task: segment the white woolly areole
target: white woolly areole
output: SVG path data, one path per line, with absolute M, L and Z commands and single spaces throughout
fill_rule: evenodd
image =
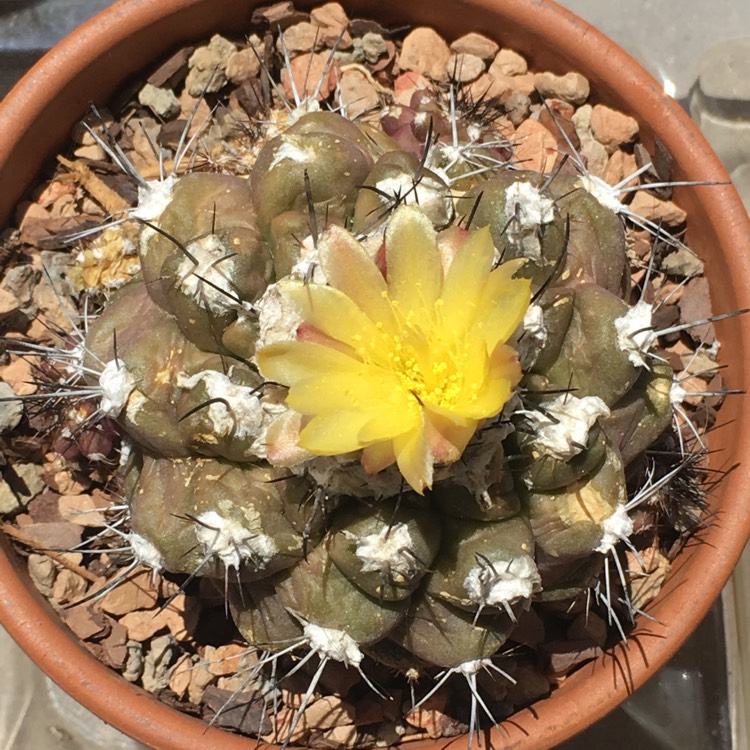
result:
M 365 573 L 376 572 L 389 572 L 408 577 L 413 568 L 412 561 L 404 553 L 404 549 L 411 549 L 413 542 L 407 524 L 399 523 L 389 527 L 385 527 L 379 532 L 360 537 L 355 553 L 358 558 L 362 560 L 361 572 Z
M 225 518 L 215 511 L 207 511 L 196 517 L 195 532 L 197 540 L 204 548 L 206 552 L 210 552 L 217 558 L 221 560 L 227 569 L 231 568 L 238 569 L 243 561 L 251 561 L 256 570 L 263 570 L 278 551 L 277 547 L 272 538 L 258 531 L 249 529 L 237 521 Z
M 187 250 L 197 263 L 187 256 L 183 259 L 177 269 L 180 287 L 185 294 L 191 297 L 202 306 L 216 313 L 223 313 L 237 308 L 241 301 L 227 274 L 231 271 L 234 263 L 232 254 L 228 252 L 220 238 L 215 235 L 208 235 L 192 242 L 187 246 Z
M 261 459 L 266 457 L 266 436 L 269 426 L 277 416 L 288 409 L 285 405 L 266 401 L 258 397 L 254 388 L 234 384 L 228 375 L 212 370 L 200 372 L 192 376 L 178 375 L 177 382 L 178 386 L 186 390 L 191 390 L 201 384 L 205 387 L 209 399 L 220 399 L 201 412 L 208 415 L 214 434 L 219 438 L 234 437 L 240 440 L 254 438 L 250 451 Z
M 543 196 L 539 190 L 529 182 L 520 181 L 514 183 L 507 188 L 505 192 L 506 200 L 505 217 L 508 221 L 512 218 L 517 219 L 521 227 L 525 229 L 537 228 L 544 224 L 551 222 L 554 218 L 554 201 Z M 516 210 L 518 205 L 521 210 Z
M 425 176 L 415 184 L 414 175 L 401 173 L 395 176 L 384 178 L 377 182 L 374 187 L 379 191 L 378 196 L 383 205 L 391 205 L 397 200 L 406 205 L 418 205 L 423 212 L 436 224 L 444 224 L 448 223 L 453 212 L 453 203 L 451 193 L 442 185 L 433 178 Z
M 300 102 L 297 105 L 288 115 L 288 123 L 289 125 L 293 124 L 302 117 L 307 114 L 323 111 L 316 96 L 311 94 Z
M 298 144 L 294 136 L 282 136 L 282 143 L 275 152 L 273 160 L 268 169 L 268 172 L 272 170 L 284 161 L 288 160 L 299 163 L 308 163 L 314 159 L 315 153 L 313 147 L 301 148 Z
M 616 213 L 622 212 L 624 207 L 618 197 L 618 191 L 602 179 L 593 175 L 582 175 L 579 179 L 580 186 L 594 197 L 602 206 Z
M 521 366 L 524 371 L 531 367 L 546 344 L 548 339 L 548 332 L 544 324 L 544 309 L 539 305 L 532 303 L 527 309 L 522 324 L 523 333 L 516 346 Z
M 674 380 L 670 388 L 670 404 L 673 406 L 678 406 L 683 403 L 688 394 L 687 390 L 680 385 L 680 383 Z
M 480 670 L 487 669 L 491 669 L 493 666 L 493 661 L 489 658 L 481 658 L 483 659 L 472 660 L 463 662 L 452 670 L 454 672 L 459 672 L 465 676 L 470 677 L 477 674 Z
M 354 639 L 344 632 L 339 630 L 321 627 L 309 622 L 304 626 L 303 631 L 308 641 L 309 648 L 320 655 L 341 662 L 347 666 L 351 665 L 358 668 L 364 656 Z
M 127 464 L 134 449 L 134 443 L 130 437 L 125 433 L 123 432 L 120 438 L 120 447 L 118 463 L 119 467 L 125 467 Z
M 65 370 L 72 375 L 74 379 L 83 379 L 87 371 L 84 365 L 84 361 L 87 354 L 87 348 L 84 341 L 82 340 L 67 351 L 65 358 Z
M 169 175 L 163 179 L 147 181 L 144 185 L 138 185 L 138 205 L 131 211 L 131 215 L 145 221 L 152 221 L 159 218 L 171 200 L 176 177 L 175 175 Z
M 160 553 L 152 543 L 142 536 L 134 532 L 127 534 L 127 540 L 132 550 L 134 557 L 138 562 L 158 571 L 163 569 L 163 559 Z
M 269 285 L 259 300 L 254 303 L 253 307 L 258 317 L 258 337 L 256 343 L 256 352 L 271 344 L 295 339 L 297 329 L 302 322 L 302 319 L 283 295 L 283 280 L 278 283 Z
M 529 598 L 541 588 L 541 577 L 532 556 L 524 554 L 515 557 L 510 560 L 492 561 L 492 565 L 478 565 L 470 570 L 464 581 L 464 587 L 473 602 L 489 606 L 502 606 Z
M 222 402 L 213 403 L 202 412 L 207 413 L 212 425 L 214 434 L 220 437 L 227 437 L 233 434 L 240 439 L 256 434 L 262 414 L 259 401 L 252 388 L 234 384 L 226 374 L 208 369 L 189 377 L 182 374 L 178 375 L 177 382 L 178 386 L 186 390 L 191 390 L 201 384 L 205 387 L 209 399 L 222 399 Z
M 614 321 L 615 328 L 617 333 L 617 340 L 620 350 L 626 352 L 631 363 L 636 366 L 647 367 L 646 354 L 651 348 L 657 338 L 657 334 L 652 328 L 652 316 L 653 310 L 652 306 L 644 301 L 640 300 L 626 313 Z
M 323 285 L 327 284 L 327 278 L 321 266 L 319 252 L 315 245 L 315 241 L 311 235 L 308 235 L 299 246 L 300 252 L 299 258 L 293 267 L 290 276 L 292 276 Z
M 603 534 L 600 544 L 594 551 L 606 554 L 611 551 L 620 540 L 627 538 L 633 533 L 633 522 L 627 513 L 626 508 L 624 504 L 619 504 L 613 513 L 602 521 Z
M 506 189 L 505 219 L 509 223 L 507 233 L 511 242 L 521 246 L 527 256 L 533 260 L 541 260 L 541 247 L 537 230 L 544 224 L 551 222 L 554 218 L 554 201 L 543 196 L 535 186 L 528 182 L 515 182 Z
M 536 436 L 533 445 L 542 453 L 558 460 L 567 460 L 578 454 L 587 443 L 590 430 L 598 418 L 610 416 L 609 408 L 601 398 L 593 396 L 578 398 L 569 393 L 564 393 L 544 404 L 544 411 L 536 410 L 524 412 Z
M 135 378 L 119 360 L 110 360 L 105 366 L 99 377 L 99 383 L 102 393 L 99 406 L 100 413 L 115 418 L 119 416 L 126 404 L 135 386 Z

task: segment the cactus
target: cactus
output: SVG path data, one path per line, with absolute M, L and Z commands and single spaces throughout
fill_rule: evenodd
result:
M 113 296 L 86 333 L 82 371 L 90 387 L 100 393 L 100 414 L 116 421 L 132 446 L 124 484 L 130 516 L 129 539 L 137 559 L 163 572 L 210 578 L 223 590 L 239 633 L 266 653 L 259 668 L 291 652 L 321 659 L 289 733 L 290 737 L 329 660 L 352 666 L 375 692 L 366 658 L 408 674 L 425 671 L 466 679 L 471 693 L 471 729 L 479 721 L 477 705 L 496 722 L 480 695 L 477 680 L 485 670 L 507 675 L 493 660 L 508 643 L 525 643 L 530 606 L 578 606 L 592 592 L 624 634 L 611 594 L 599 594 L 610 555 L 618 568 L 626 618 L 634 615 L 615 547 L 633 534 L 632 478 L 641 455 L 668 429 L 682 394 L 670 366 L 661 356 L 650 305 L 632 298 L 625 222 L 582 176 L 516 170 L 489 139 L 491 158 L 476 170 L 430 132 L 419 155 L 386 134 L 332 112 L 305 113 L 261 146 L 249 178 L 198 172 L 164 181 L 165 207 L 141 207 L 140 275 Z M 450 120 L 442 101 L 421 96 L 420 107 Z

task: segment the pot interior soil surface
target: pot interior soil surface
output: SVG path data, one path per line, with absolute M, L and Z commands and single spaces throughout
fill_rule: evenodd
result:
M 334 2 L 303 13 L 285 3 L 256 11 L 245 36 L 216 36 L 171 54 L 111 102 L 96 102 L 3 236 L 0 314 L 4 330 L 0 417 L 4 462 L 0 512 L 34 583 L 88 650 L 126 680 L 206 723 L 268 742 L 319 747 L 359 747 L 476 734 L 555 691 L 572 673 L 627 637 L 659 592 L 681 550 L 706 523 L 706 495 L 722 477 L 705 462 L 719 407 L 735 394 L 724 386 L 710 298 L 701 258 L 682 241 L 691 217 L 672 199 L 672 166 L 667 150 L 642 144 L 636 119 L 589 98 L 589 83 L 582 74 L 530 70 L 526 58 L 477 32 L 446 40 L 427 26 L 397 31 L 348 15 Z

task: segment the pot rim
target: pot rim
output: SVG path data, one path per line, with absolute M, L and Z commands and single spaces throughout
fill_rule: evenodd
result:
M 269 3 L 256 0 L 118 0 L 55 47 L 17 85 L 0 105 L 0 174 L 12 174 L 18 182 L 0 198 L 0 226 L 50 151 L 66 138 L 69 126 L 86 112 L 86 92 L 99 90 L 103 100 L 140 67 L 125 40 L 132 36 L 155 51 L 149 63 L 176 44 L 191 41 L 190 28 L 199 29 L 193 36 L 206 36 L 207 18 L 218 19 L 217 28 L 247 28 L 251 9 Z M 669 660 L 707 612 L 734 568 L 750 531 L 750 504 L 742 502 L 744 487 L 750 486 L 750 423 L 745 400 L 732 406 L 733 423 L 728 438 L 718 432 L 718 445 L 734 459 L 744 454 L 746 460 L 722 481 L 720 520 L 701 535 L 704 542 L 679 559 L 680 567 L 699 577 L 700 600 L 672 575 L 650 613 L 671 612 L 668 629 L 642 618 L 634 637 L 573 674 L 554 694 L 505 721 L 496 737 L 498 746 L 528 750 L 548 748 L 570 737 L 610 711 Z M 581 69 L 589 79 L 595 96 L 636 117 L 644 128 L 645 141 L 658 137 L 677 160 L 677 179 L 729 181 L 726 171 L 684 111 L 640 65 L 596 29 L 550 0 L 434 0 L 425 8 L 402 11 L 444 32 L 450 19 L 462 30 L 494 27 L 480 21 L 496 19 L 498 37 L 507 39 L 497 18 L 512 18 L 513 40 L 531 60 L 551 58 L 550 49 L 524 46 L 542 38 L 553 41 L 560 62 L 547 65 L 560 71 Z M 115 675 L 85 650 L 33 586 L 7 540 L 0 537 L 0 620 L 19 644 L 46 673 L 82 704 L 121 730 L 152 747 L 175 750 L 206 744 L 221 750 L 245 750 L 257 741 L 222 732 L 181 714 Z M 717 313 L 735 309 L 741 301 L 750 306 L 750 220 L 733 186 L 727 185 L 681 189 L 688 211 L 709 217 L 705 252 L 732 286 L 714 299 Z M 730 351 L 750 352 L 750 324 L 742 318 L 721 325 L 720 337 Z M 395 3 L 372 0 L 350 0 L 344 3 L 351 15 L 396 17 Z M 739 360 L 729 372 L 731 388 L 747 382 L 747 367 Z M 121 74 L 110 73 L 115 64 L 125 64 Z M 312 0 L 301 0 L 296 7 L 309 8 Z M 44 132 L 53 121 L 54 138 Z M 72 83 L 75 95 L 65 101 Z M 473 13 L 480 22 L 466 20 Z

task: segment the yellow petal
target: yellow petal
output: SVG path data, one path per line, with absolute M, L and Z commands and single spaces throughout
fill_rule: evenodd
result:
M 319 343 L 304 341 L 286 341 L 263 347 L 256 355 L 259 370 L 266 380 L 290 386 L 301 380 L 316 376 L 325 377 L 328 373 L 339 371 L 358 373 L 363 366 L 362 362 L 350 355 Z
M 296 465 L 312 457 L 310 453 L 299 447 L 298 442 L 303 416 L 290 410 L 279 415 L 269 426 L 266 435 L 266 451 L 268 461 L 275 466 L 287 467 Z
M 363 427 L 360 433 L 360 439 L 363 444 L 367 445 L 392 439 L 406 432 L 413 430 L 421 423 L 420 410 L 412 396 L 405 393 L 401 403 L 382 403 L 380 408 L 373 414 L 373 418 Z M 409 398 L 414 403 L 409 403 Z
M 504 378 L 488 380 L 485 388 L 471 400 L 457 406 L 457 410 L 466 418 L 479 420 L 494 416 L 500 413 L 512 394 L 512 386 L 510 381 Z
M 381 348 L 383 334 L 351 299 L 347 295 L 335 288 L 316 284 L 307 284 L 301 281 L 291 280 L 284 284 L 281 293 L 293 306 L 298 314 L 308 323 L 334 339 L 351 346 L 355 350 Z
M 508 346 L 499 345 L 486 365 L 488 369 L 486 377 L 473 398 L 457 405 L 457 411 L 465 417 L 479 420 L 496 415 L 500 412 L 511 396 L 514 388 L 521 379 L 522 373 L 515 350 Z
M 523 375 L 516 350 L 509 346 L 505 345 L 498 345 L 492 354 L 490 360 L 490 377 L 493 379 L 500 378 L 504 378 L 508 380 L 513 388 L 520 382 Z
M 363 467 L 368 475 L 373 475 L 393 464 L 395 461 L 395 456 L 392 441 L 383 441 L 365 447 L 362 452 L 361 462 Z
M 450 325 L 460 336 L 473 321 L 490 271 L 494 254 L 494 247 L 488 226 L 469 234 L 464 243 L 455 255 L 447 272 L 442 295 L 443 304 L 441 313 L 444 317 L 446 325 Z
M 510 396 L 511 386 L 501 369 L 498 376 L 493 377 L 490 361 L 483 340 L 475 335 L 466 338 L 466 352 L 462 388 L 452 404 L 452 409 L 457 416 L 478 420 L 497 414 Z
M 374 322 L 380 321 L 387 326 L 392 318 L 392 309 L 387 299 L 387 286 L 382 274 L 361 244 L 345 229 L 332 224 L 320 238 L 318 248 L 322 268 L 330 284 L 343 292 Z
M 311 377 L 298 381 L 291 386 L 286 403 L 293 409 L 303 414 L 310 415 L 335 411 L 366 411 L 376 416 L 379 411 L 391 408 L 403 409 L 403 400 L 399 397 L 403 392 L 398 376 L 382 369 L 362 365 L 357 372 L 338 372 L 332 370 L 324 375 Z M 396 407 L 390 406 L 395 403 Z
M 485 338 L 488 351 L 492 352 L 498 343 L 507 341 L 522 321 L 529 305 L 531 284 L 530 279 L 512 277 L 524 261 L 510 261 L 493 270 L 488 280 L 481 298 L 478 319 Z
M 477 420 L 471 419 L 460 419 L 454 414 L 438 413 L 432 410 L 426 410 L 427 422 L 426 426 L 431 453 L 435 461 L 441 463 L 452 463 L 460 457 L 477 428 L 478 424 Z
M 361 413 L 349 411 L 340 411 L 316 416 L 300 431 L 299 446 L 317 455 L 337 455 L 351 452 L 362 448 L 358 436 L 362 427 L 371 416 L 367 413 Z
M 409 310 L 432 309 L 441 292 L 442 284 L 442 268 L 440 254 L 437 247 L 436 233 L 429 219 L 419 210 L 410 206 L 401 206 L 394 211 L 387 227 L 385 237 L 388 292 L 392 300 L 397 301 L 400 311 L 405 315 Z
M 393 444 L 398 466 L 407 483 L 419 494 L 423 494 L 425 488 L 430 488 L 432 484 L 433 470 L 432 456 L 425 436 L 423 427 L 421 424 L 418 429 L 395 438 Z

